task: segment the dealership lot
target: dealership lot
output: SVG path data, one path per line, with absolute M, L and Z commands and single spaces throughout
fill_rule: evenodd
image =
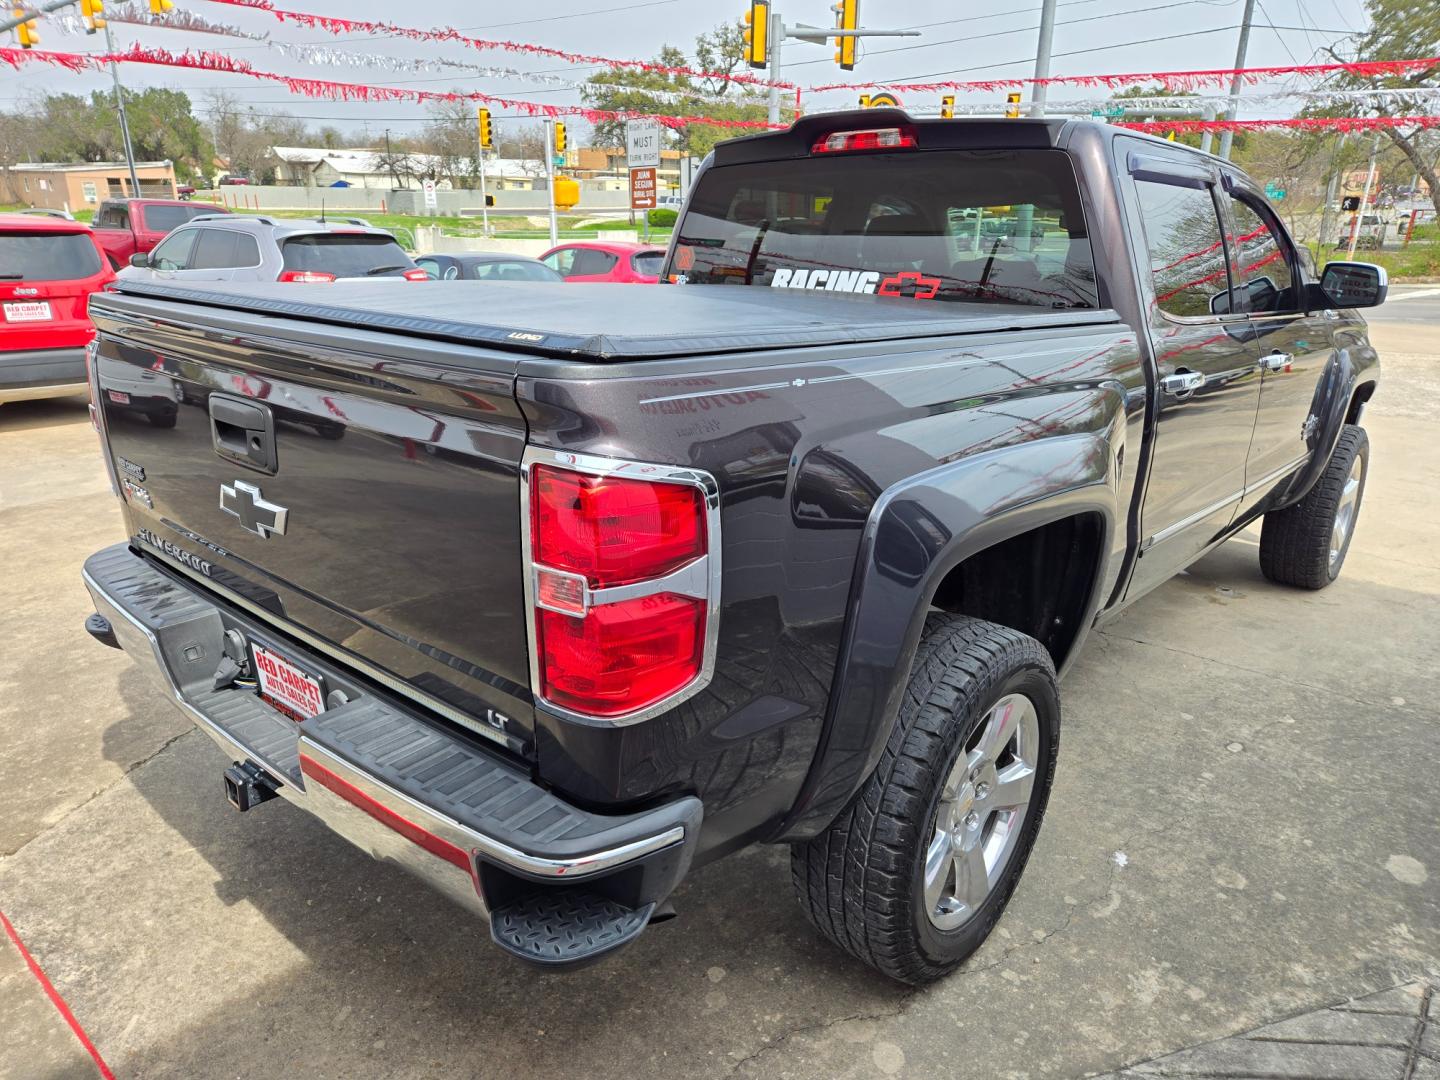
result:
M 0 628 L 0 907 L 118 1076 L 515 1076 L 1070 1076 L 1119 1068 L 1349 998 L 1440 975 L 1440 828 L 1435 809 L 1440 760 L 1440 519 L 1432 486 L 1440 470 L 1440 292 L 1416 288 L 1372 318 L 1385 379 L 1367 417 L 1375 466 L 1343 578 L 1321 594 L 1282 590 L 1260 577 L 1253 530 L 1230 542 L 1097 634 L 1064 686 L 1067 723 L 1049 819 L 1026 877 L 999 929 L 961 974 L 920 993 L 885 983 L 813 935 L 792 900 L 785 851 L 755 849 L 693 874 L 675 898 L 680 915 L 606 963 L 565 976 L 539 975 L 500 956 L 481 926 L 398 871 L 375 863 L 284 802 L 237 816 L 221 797 L 221 756 L 121 655 L 93 645 L 80 628 L 91 607 L 77 571 L 84 556 L 122 536 L 83 403 L 61 400 L 0 408 L 0 555 L 7 570 Z M 95 1067 L 7 940 L 0 938 L 0 1076 L 95 1076 Z

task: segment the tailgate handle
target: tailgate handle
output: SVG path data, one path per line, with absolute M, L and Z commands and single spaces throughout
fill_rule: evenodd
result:
M 273 414 L 269 406 L 220 394 L 211 394 L 208 404 L 214 449 L 219 456 L 240 465 L 271 475 L 276 473 L 278 465 Z

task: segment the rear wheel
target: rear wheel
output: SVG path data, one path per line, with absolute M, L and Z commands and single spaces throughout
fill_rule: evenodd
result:
M 1047 802 L 1058 747 L 1059 703 L 1052 660 L 1039 642 L 1019 632 L 974 618 L 936 613 L 929 618 L 900 713 L 878 768 L 853 802 L 822 835 L 792 848 L 792 874 L 800 904 L 813 924 L 839 946 L 893 978 L 915 984 L 936 980 L 960 965 L 986 938 L 1009 900 L 1033 846 Z
M 1260 545 L 1260 563 L 1263 574 L 1272 581 L 1306 589 L 1322 589 L 1338 577 L 1350 545 L 1363 497 L 1368 470 L 1368 437 L 1362 427 L 1346 424 L 1324 472 L 1304 499 L 1292 506 L 1264 515 Z

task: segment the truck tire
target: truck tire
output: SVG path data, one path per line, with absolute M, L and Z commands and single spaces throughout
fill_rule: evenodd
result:
M 899 714 L 877 768 L 850 806 L 818 837 L 792 846 L 792 876 L 798 899 L 810 922 L 837 945 L 894 979 L 914 985 L 934 981 L 958 967 L 987 937 L 1012 894 L 1038 833 L 1051 785 L 1058 746 L 1060 707 L 1052 659 L 1038 641 L 1017 631 L 975 618 L 933 612 L 928 618 Z
M 1354 532 L 1368 472 L 1368 438 L 1363 427 L 1346 424 L 1322 476 L 1300 502 L 1263 516 L 1259 553 L 1262 572 L 1270 581 L 1316 591 L 1330 584 L 1340 573 Z

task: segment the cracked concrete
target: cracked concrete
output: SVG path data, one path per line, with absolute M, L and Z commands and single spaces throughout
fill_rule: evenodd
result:
M 1440 973 L 1440 838 L 1433 777 L 1440 772 L 1440 576 L 1433 480 L 1440 472 L 1436 409 L 1415 404 L 1430 383 L 1440 331 L 1394 324 L 1376 328 L 1388 378 L 1369 415 L 1376 467 L 1344 579 L 1319 595 L 1276 589 L 1258 575 L 1252 532 L 1232 541 L 1094 636 L 1066 684 L 1061 759 L 1050 811 L 1028 871 L 996 932 L 960 974 L 921 992 L 885 983 L 811 933 L 791 898 L 786 852 L 757 848 L 692 874 L 675 897 L 680 915 L 607 962 L 565 976 L 538 974 L 499 957 L 482 928 L 393 868 L 374 863 L 283 802 L 236 816 L 220 798 L 219 757 L 122 657 L 91 644 L 79 630 L 89 607 L 77 575 L 82 557 L 120 534 L 82 406 L 60 403 L 0 409 L 0 553 L 26 572 L 6 577 L 0 628 L 0 852 L 0 903 L 119 1075 L 141 1077 L 284 1073 L 312 1076 L 503 1077 L 551 1073 L 617 1080 L 682 1077 L 1065 1077 L 1112 1071 Z M 26 1032 L 45 1038 L 45 1011 L 22 1006 L 23 977 L 0 978 L 0 1016 L 28 1016 Z M 0 1077 L 32 1077 L 34 1055 L 0 1042 Z M 1440 1055 L 1417 1047 L 1414 1076 L 1440 1080 Z

